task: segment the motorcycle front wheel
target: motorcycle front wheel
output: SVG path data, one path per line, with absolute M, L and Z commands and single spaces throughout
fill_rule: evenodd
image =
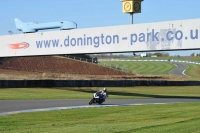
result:
M 93 98 L 89 103 L 90 106 L 93 102 Z

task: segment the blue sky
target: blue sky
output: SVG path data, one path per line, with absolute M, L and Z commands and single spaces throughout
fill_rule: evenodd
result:
M 61 21 L 68 20 L 76 22 L 78 24 L 78 28 L 89 28 L 94 27 L 113 26 L 130 24 L 130 15 L 122 13 L 122 3 L 118 0 L 56 0 L 4 0 L 0 0 L 0 20 L 0 35 L 8 34 L 9 29 L 15 33 L 21 33 L 16 30 L 14 23 L 14 18 L 18 18 L 25 22 L 41 22 Z M 200 18 L 200 9 L 199 11 L 200 4 L 200 0 L 144 0 L 142 4 L 142 14 L 134 14 L 134 23 L 144 23 L 155 22 L 168 21 L 179 20 Z M 170 52 L 171 55 L 189 55 L 194 52 L 196 53 L 200 53 L 200 50 L 196 51 L 180 51 Z

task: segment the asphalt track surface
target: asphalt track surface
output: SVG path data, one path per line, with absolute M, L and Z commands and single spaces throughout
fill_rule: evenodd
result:
M 184 73 L 187 68 L 189 68 L 188 65 L 181 63 L 173 63 L 176 67 L 176 68 L 168 73 L 181 76 L 188 76 Z
M 0 113 L 10 112 L 23 110 L 38 109 L 50 108 L 61 107 L 81 106 L 89 106 L 88 104 L 90 100 L 91 99 L 81 99 L 79 100 L 0 100 Z M 189 102 L 200 102 L 200 98 L 194 98 L 196 99 L 188 98 L 153 98 L 151 99 L 106 99 L 106 101 L 101 105 L 113 105 L 132 104 L 145 104 L 162 103 L 170 103 Z

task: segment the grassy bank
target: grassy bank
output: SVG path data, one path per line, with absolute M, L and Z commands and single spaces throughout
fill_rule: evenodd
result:
M 101 64 L 104 65 L 104 63 L 108 66 L 110 65 L 128 69 L 130 71 L 132 71 L 140 74 L 157 75 L 162 75 L 169 74 L 170 71 L 176 68 L 173 64 L 174 63 L 162 62 L 138 62 L 120 61 L 102 61 Z M 200 65 L 194 64 L 187 64 L 189 68 L 186 70 L 185 74 L 186 74 L 192 78 L 200 78 Z M 198 59 L 197 57 L 196 59 Z
M 196 57 L 191 57 L 191 60 L 194 61 L 200 62 L 200 56 L 194 56 Z
M 82 109 L 55 111 L 46 112 L 28 113 L 14 115 L 4 116 L 0 116 L 0 133 L 17 133 L 15 132 L 26 133 L 28 132 L 33 133 L 41 133 L 45 132 L 52 133 L 63 133 L 61 132 L 70 133 L 106 133 L 158 133 L 156 132 L 163 133 L 200 133 L 200 127 L 199 125 L 200 121 L 200 103 L 180 103 L 182 104 L 158 105 L 154 105 L 123 107 L 113 107 Z
M 186 64 L 190 67 L 186 70 L 185 74 L 186 74 L 195 78 L 200 78 L 200 65 L 192 64 Z
M 91 98 L 93 93 L 103 88 L 101 87 L 80 87 L 82 88 L 76 87 L 73 88 L 69 87 L 64 87 L 62 88 L 16 88 L 0 89 L 0 100 L 20 100 L 41 99 L 89 99 Z M 170 87 L 162 86 L 155 86 L 157 87 L 151 86 L 139 86 L 135 87 L 108 87 L 109 99 L 122 98 L 168 98 L 166 97 L 173 98 L 177 98 L 200 97 L 200 87 L 198 86 L 178 86 L 180 87 L 174 86 L 168 86 Z
M 174 69 L 176 67 L 172 64 L 167 62 L 137 62 L 121 61 L 102 61 L 101 64 L 112 65 L 124 68 L 126 68 L 130 71 L 134 71 L 141 74 L 146 74 L 157 75 L 168 74 L 169 72 L 170 71 Z

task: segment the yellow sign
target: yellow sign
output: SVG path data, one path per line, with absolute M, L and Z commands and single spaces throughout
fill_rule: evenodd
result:
M 133 3 L 132 1 L 125 1 L 127 2 L 123 2 L 123 12 L 128 13 L 133 12 L 133 5 L 132 7 Z
M 124 13 L 141 13 L 141 2 L 144 0 L 121 0 L 122 2 L 122 8 Z

